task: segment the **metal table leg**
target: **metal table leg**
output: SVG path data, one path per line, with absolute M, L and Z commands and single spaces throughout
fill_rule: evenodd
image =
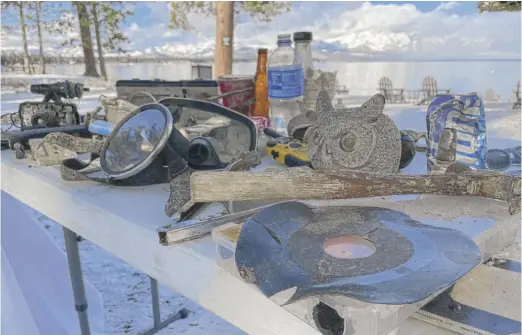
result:
M 75 233 L 67 228 L 63 227 L 64 236 L 69 268 L 70 275 L 74 299 L 75 308 L 77 312 L 82 335 L 91 335 L 87 309 L 88 307 L 86 297 L 81 266 L 77 238 Z
M 177 320 L 186 318 L 189 312 L 187 309 L 183 308 L 176 313 L 170 316 L 165 320 L 161 323 L 161 318 L 159 300 L 158 285 L 157 280 L 149 276 L 150 280 L 151 288 L 152 306 L 153 314 L 153 327 L 139 335 L 150 335 L 154 334 L 167 326 L 171 323 Z
M 70 274 L 75 306 L 78 316 L 81 331 L 81 335 L 91 335 L 87 309 L 87 303 L 79 254 L 77 234 L 65 227 L 63 227 L 64 236 Z M 187 318 L 189 311 L 183 308 L 163 321 L 161 321 L 160 307 L 159 303 L 158 284 L 156 279 L 149 277 L 151 285 L 152 306 L 154 323 L 152 328 L 139 335 L 150 335 L 154 334 L 176 320 Z
M 154 328 L 158 328 L 160 326 L 161 320 L 159 301 L 158 285 L 157 280 L 149 276 L 150 280 L 151 292 L 152 304 L 153 316 L 153 320 Z

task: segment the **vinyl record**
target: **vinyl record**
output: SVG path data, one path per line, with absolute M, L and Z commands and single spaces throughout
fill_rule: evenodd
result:
M 239 237 L 235 255 L 236 264 L 243 280 L 256 285 L 268 297 L 275 298 L 281 304 L 288 304 L 304 298 L 323 295 L 341 295 L 376 304 L 405 304 L 417 302 L 435 292 L 452 284 L 481 262 L 481 253 L 474 241 L 459 231 L 426 225 L 416 221 L 404 213 L 389 209 L 372 207 L 329 207 L 311 208 L 300 202 L 287 202 L 264 209 L 245 222 Z

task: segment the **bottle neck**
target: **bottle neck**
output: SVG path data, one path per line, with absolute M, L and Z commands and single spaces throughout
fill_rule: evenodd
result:
M 258 73 L 262 73 L 266 72 L 267 66 L 267 53 L 265 52 L 261 52 L 263 53 L 258 53 L 257 68 L 256 72 Z
M 292 43 L 290 40 L 281 40 L 277 42 L 277 46 L 280 47 L 291 47 Z

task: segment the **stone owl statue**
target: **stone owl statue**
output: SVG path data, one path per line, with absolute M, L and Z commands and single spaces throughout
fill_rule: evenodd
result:
M 375 95 L 359 107 L 338 109 L 334 108 L 326 91 L 321 91 L 317 99 L 315 121 L 306 131 L 304 139 L 308 144 L 308 155 L 312 161 L 312 166 L 316 169 L 328 169 L 341 168 L 360 171 L 389 174 L 395 174 L 399 169 L 401 154 L 401 136 L 399 130 L 391 118 L 383 114 L 385 103 L 385 97 L 381 94 Z

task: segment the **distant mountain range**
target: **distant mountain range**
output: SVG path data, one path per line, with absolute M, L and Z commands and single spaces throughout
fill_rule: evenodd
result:
M 471 53 L 465 56 L 453 55 L 434 55 L 429 53 L 415 52 L 411 51 L 411 42 L 407 36 L 392 36 L 384 40 L 356 35 L 347 35 L 337 38 L 332 38 L 325 41 L 313 41 L 313 58 L 317 61 L 447 61 L 478 60 L 482 61 L 489 60 L 511 61 L 520 60 L 520 56 L 500 54 L 494 52 L 488 53 Z M 104 52 L 107 60 L 125 59 L 160 60 L 168 60 L 177 59 L 203 61 L 213 61 L 215 48 L 214 41 L 209 40 L 193 44 L 165 44 L 161 46 L 150 47 L 143 50 L 129 50 L 125 53 L 116 53 Z M 60 57 L 64 59 L 83 59 L 83 49 L 79 46 L 69 47 L 47 48 L 43 52 L 48 57 Z M 257 57 L 257 49 L 264 46 L 242 44 L 234 49 L 234 56 L 235 60 L 255 61 Z M 20 54 L 21 50 L 17 48 L 13 49 L 2 48 L 1 52 L 2 56 L 7 56 L 13 52 Z M 30 54 L 38 55 L 38 49 L 34 46 L 30 46 Z M 274 45 L 269 48 L 269 53 L 276 49 Z

